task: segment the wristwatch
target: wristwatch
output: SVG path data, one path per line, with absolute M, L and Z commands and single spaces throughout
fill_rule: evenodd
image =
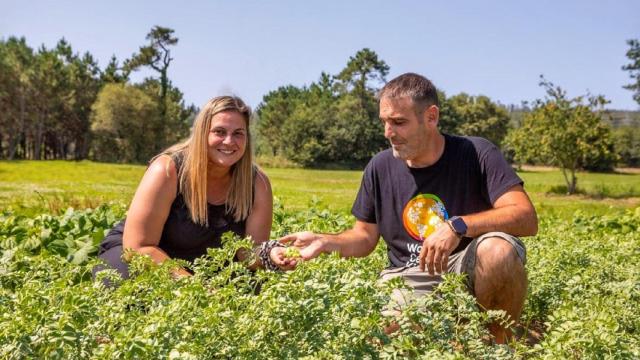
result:
M 459 216 L 455 216 L 446 221 L 447 223 L 453 231 L 458 237 L 462 237 L 466 235 L 467 231 L 467 226 L 463 219 Z

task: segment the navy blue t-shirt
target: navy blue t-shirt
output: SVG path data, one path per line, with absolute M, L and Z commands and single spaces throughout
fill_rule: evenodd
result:
M 393 157 L 392 150 L 388 149 L 377 154 L 366 167 L 357 197 L 352 208 L 352 213 L 358 220 L 377 224 L 381 235 L 387 244 L 390 267 L 416 266 L 423 239 L 429 236 L 438 224 L 450 217 L 475 213 L 490 209 L 495 201 L 510 188 L 523 182 L 506 161 L 498 148 L 486 139 L 475 137 L 465 137 L 443 134 L 445 139 L 444 152 L 438 161 L 430 166 L 422 168 L 411 168 L 403 160 Z M 471 239 L 464 237 L 453 253 L 463 250 L 468 245 Z

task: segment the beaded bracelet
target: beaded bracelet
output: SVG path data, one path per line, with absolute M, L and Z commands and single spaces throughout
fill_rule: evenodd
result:
M 275 271 L 280 270 L 278 266 L 274 264 L 270 257 L 270 253 L 273 248 L 278 247 L 284 247 L 286 246 L 274 240 L 270 240 L 262 243 L 259 251 L 258 255 L 262 263 L 264 268 L 268 270 Z

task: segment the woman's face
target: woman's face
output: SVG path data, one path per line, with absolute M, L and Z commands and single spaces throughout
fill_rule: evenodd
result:
M 228 168 L 240 160 L 244 153 L 246 148 L 247 138 L 247 131 L 244 117 L 239 113 L 235 111 L 223 111 L 213 116 L 210 129 L 208 136 L 208 158 L 210 165 L 218 167 Z

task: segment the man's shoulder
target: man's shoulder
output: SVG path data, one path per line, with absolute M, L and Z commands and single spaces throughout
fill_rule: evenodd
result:
M 477 150 L 483 150 L 492 147 L 496 146 L 489 140 L 485 138 L 476 136 L 456 135 L 445 134 L 445 138 L 446 137 L 450 139 L 451 143 L 462 146 L 473 146 Z
M 453 152 L 467 154 L 462 156 L 470 156 L 479 160 L 486 158 L 488 154 L 492 154 L 496 151 L 499 151 L 498 147 L 489 140 L 485 138 L 476 136 L 446 135 L 447 139 L 447 144 L 451 144 L 451 148 L 458 149 Z
M 398 160 L 394 157 L 391 149 L 387 149 L 377 153 L 377 154 L 372 157 L 367 166 L 367 168 L 373 169 L 382 167 L 386 167 L 396 162 Z

